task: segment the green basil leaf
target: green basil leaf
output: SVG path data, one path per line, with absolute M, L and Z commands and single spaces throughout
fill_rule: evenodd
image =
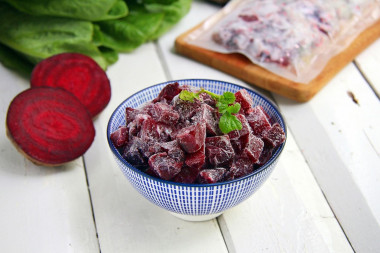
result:
M 194 100 L 195 99 L 199 97 L 200 96 L 198 96 L 194 93 L 186 90 L 182 90 L 179 95 L 179 97 L 180 99 L 185 101 L 189 101 L 193 102 Z
M 223 114 L 224 113 L 225 113 L 228 108 L 228 104 L 222 103 L 218 101 L 216 104 L 216 106 L 219 110 L 219 112 Z
M 235 97 L 234 93 L 230 92 L 224 92 L 221 96 L 219 100 L 220 102 L 228 105 L 229 104 L 233 104 L 235 101 Z
M 228 113 L 224 113 L 220 118 L 219 125 L 220 130 L 225 134 L 226 134 L 234 130 L 240 130 L 242 129 L 242 125 L 240 121 L 235 116 Z
M 236 103 L 230 106 L 228 106 L 228 107 L 226 111 L 227 111 L 232 114 L 235 114 L 239 112 L 241 107 L 242 106 L 238 103 Z

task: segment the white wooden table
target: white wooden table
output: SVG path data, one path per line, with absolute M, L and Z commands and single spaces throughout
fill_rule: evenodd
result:
M 380 104 L 379 100 L 380 82 L 380 39 L 374 43 L 343 70 L 309 102 L 301 104 L 277 95 L 256 89 L 276 102 L 288 123 L 289 135 L 285 150 L 274 172 L 259 191 L 240 205 L 227 211 L 216 219 L 205 222 L 187 222 L 179 219 L 153 204 L 138 194 L 125 178 L 113 159 L 106 140 L 106 126 L 113 109 L 131 94 L 145 87 L 168 80 L 188 78 L 203 78 L 224 80 L 247 87 L 251 86 L 226 74 L 174 53 L 174 42 L 175 38 L 218 10 L 218 6 L 202 1 L 195 0 L 189 14 L 169 32 L 156 42 L 145 44 L 130 54 L 121 54 L 118 62 L 107 70 L 112 86 L 112 99 L 107 107 L 95 121 L 96 129 L 95 141 L 83 157 L 61 167 L 55 168 L 38 167 L 22 157 L 11 144 L 5 134 L 5 119 L 9 103 L 18 93 L 29 87 L 29 82 L 0 65 L 0 104 L 1 108 L 0 141 L 0 252 L 100 252 L 104 253 L 123 252 L 292 252 L 380 252 Z M 353 100 L 349 93 L 353 94 L 358 102 Z

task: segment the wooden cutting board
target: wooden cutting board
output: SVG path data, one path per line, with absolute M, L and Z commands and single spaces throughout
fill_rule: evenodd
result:
M 349 63 L 363 50 L 380 37 L 380 20 L 364 31 L 343 51 L 331 59 L 319 75 L 307 84 L 294 82 L 272 73 L 252 63 L 249 59 L 242 55 L 236 53 L 228 54 L 224 54 L 207 50 L 187 43 L 186 40 L 187 35 L 202 25 L 202 23 L 177 37 L 175 41 L 175 48 L 178 53 L 220 70 L 245 81 L 252 85 L 257 86 L 270 91 L 300 102 L 305 102 L 309 100 L 320 90 L 343 68 Z

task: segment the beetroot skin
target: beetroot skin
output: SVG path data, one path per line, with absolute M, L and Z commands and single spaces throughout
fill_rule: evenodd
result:
M 42 87 L 31 88 L 20 93 L 13 99 L 8 109 L 6 121 L 7 133 L 9 137 L 15 145 L 18 150 L 35 163 L 50 166 L 56 166 L 71 161 L 85 153 L 90 146 L 95 136 L 95 131 L 91 116 L 81 102 L 74 96 L 68 92 L 60 88 Z
M 50 87 L 60 87 L 68 91 L 77 97 L 87 109 L 93 117 L 100 113 L 106 106 L 109 102 L 111 95 L 111 88 L 109 80 L 104 70 L 91 58 L 85 55 L 77 53 L 61 53 L 45 59 L 40 62 L 34 69 L 31 76 L 31 87 L 49 86 Z

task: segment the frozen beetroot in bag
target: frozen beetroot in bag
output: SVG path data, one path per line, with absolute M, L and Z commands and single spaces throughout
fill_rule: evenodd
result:
M 348 47 L 359 34 L 378 20 L 380 16 L 380 6 L 377 1 L 371 0 L 331 0 L 236 0 L 230 2 L 219 12 L 207 19 L 201 26 L 190 33 L 186 38 L 187 43 L 219 53 L 239 53 L 244 55 L 253 63 L 273 73 L 298 83 L 308 83 L 316 77 L 324 68 L 331 58 Z M 242 107 L 246 106 L 242 102 Z

